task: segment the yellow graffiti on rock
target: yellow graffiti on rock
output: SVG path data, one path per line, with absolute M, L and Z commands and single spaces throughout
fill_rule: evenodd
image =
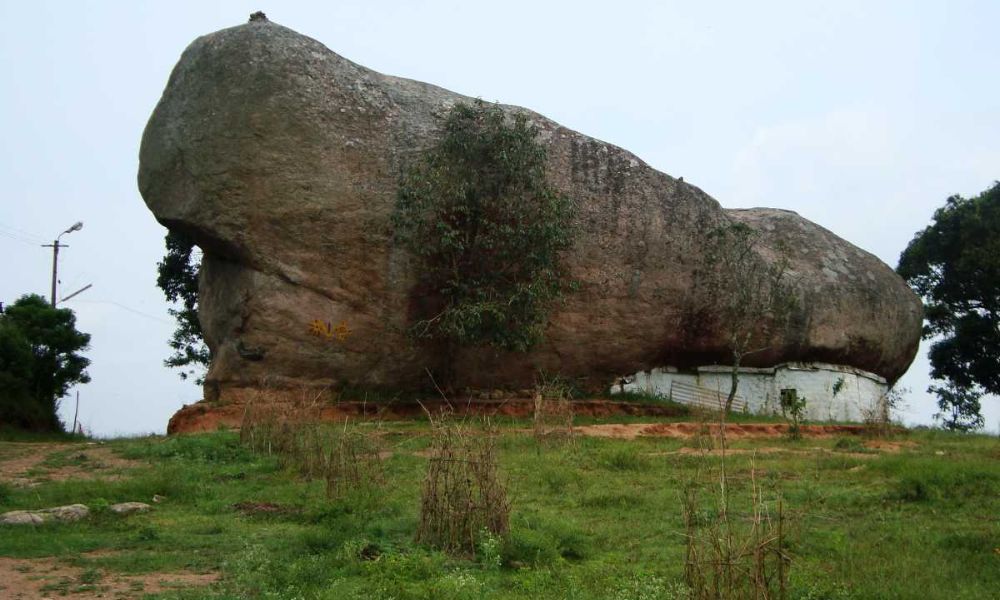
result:
M 345 321 L 334 324 L 328 321 L 323 321 L 319 319 L 315 319 L 309 325 L 309 333 L 315 336 L 332 340 L 336 340 L 340 342 L 345 342 L 352 332 Z

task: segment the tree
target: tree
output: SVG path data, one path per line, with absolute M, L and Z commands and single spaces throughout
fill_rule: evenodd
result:
M 5 314 L 0 315 L 0 421 L 21 428 L 42 431 L 59 431 L 63 429 L 57 415 L 58 403 L 72 385 L 91 381 L 86 369 L 91 361 L 77 353 L 88 348 L 90 335 L 76 330 L 73 310 L 52 308 L 49 302 L 37 295 L 25 295 L 8 308 Z
M 162 289 L 168 301 L 180 304 L 180 308 L 168 309 L 169 314 L 177 320 L 177 328 L 168 343 L 174 353 L 163 362 L 167 367 L 181 368 L 180 377 L 185 379 L 194 374 L 196 383 L 202 383 L 204 370 L 210 362 L 211 357 L 210 352 L 205 343 L 198 315 L 198 277 L 201 259 L 194 243 L 183 235 L 170 230 L 165 239 L 167 253 L 158 265 L 157 285 Z
M 954 383 L 949 382 L 944 386 L 929 386 L 928 391 L 937 395 L 940 412 L 935 415 L 935 419 L 940 420 L 944 428 L 955 431 L 967 432 L 983 428 L 984 420 L 980 413 L 980 400 L 981 394 L 974 390 L 956 387 Z
M 21 429 L 46 429 L 50 423 L 46 416 L 45 404 L 37 402 L 32 395 L 31 379 L 34 362 L 30 344 L 18 328 L 8 322 L 4 317 L 0 317 L 0 424 L 9 424 Z
M 974 423 L 979 413 L 979 396 L 983 393 L 1000 394 L 1000 182 L 969 199 L 956 195 L 948 198 L 944 206 L 935 211 L 931 225 L 916 234 L 902 254 L 897 271 L 923 299 L 925 324 L 922 337 L 935 340 L 929 351 L 932 379 L 945 382 L 944 386 L 932 386 L 928 391 L 937 394 L 942 413 L 950 413 L 966 423 Z
M 731 383 L 725 406 L 726 414 L 731 411 L 738 387 L 740 367 L 747 356 L 769 349 L 776 325 L 785 322 L 795 303 L 794 292 L 788 280 L 788 261 L 782 248 L 775 248 L 779 256 L 775 262 L 765 261 L 759 253 L 763 246 L 760 232 L 743 223 L 736 222 L 718 227 L 709 233 L 702 264 L 696 283 L 695 302 L 699 311 L 718 320 L 723 331 L 732 360 Z
M 457 104 L 445 120 L 443 136 L 436 146 L 425 152 L 401 180 L 393 219 L 397 237 L 420 261 L 418 292 L 414 295 L 423 301 L 411 331 L 414 335 L 442 342 L 448 348 L 464 345 L 485 345 L 504 350 L 525 351 L 540 339 L 547 319 L 547 308 L 564 288 L 559 254 L 571 245 L 571 201 L 548 187 L 545 177 L 545 150 L 537 140 L 537 132 L 522 113 L 510 117 L 498 106 L 479 101 L 472 105 Z

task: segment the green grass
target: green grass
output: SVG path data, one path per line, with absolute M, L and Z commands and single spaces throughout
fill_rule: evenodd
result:
M 64 432 L 36 432 L 26 431 L 14 428 L 7 425 L 0 424 L 0 442 L 56 442 L 85 441 L 89 438 L 83 435 L 75 434 Z
M 117 453 L 145 464 L 117 481 L 51 481 L 30 489 L 0 485 L 0 512 L 81 502 L 95 509 L 92 517 L 80 523 L 0 528 L 0 556 L 26 558 L 55 556 L 82 570 L 67 593 L 121 574 L 183 570 L 220 572 L 223 580 L 212 588 L 161 594 L 162 598 L 581 598 L 681 598 L 684 547 L 680 492 L 689 483 L 702 487 L 702 511 L 711 511 L 721 458 L 673 453 L 687 442 L 669 438 L 625 440 L 582 438 L 560 445 L 539 446 L 528 433 L 506 430 L 497 446 L 512 503 L 511 534 L 505 541 L 481 539 L 478 559 L 457 559 L 415 544 L 421 479 L 428 459 L 413 453 L 428 447 L 426 424 L 390 424 L 384 439 L 394 454 L 385 460 L 386 484 L 378 493 L 359 493 L 328 501 L 321 481 L 306 482 L 280 467 L 276 458 L 247 453 L 232 432 L 108 441 Z M 906 438 L 916 444 L 896 454 L 871 452 L 856 439 L 739 440 L 734 447 L 779 446 L 785 451 L 756 455 L 754 478 L 771 493 L 782 494 L 792 561 L 790 598 L 994 598 L 1000 583 L 1000 446 L 996 438 L 919 431 Z M 749 455 L 731 455 L 726 459 L 734 512 L 746 515 L 751 472 Z M 105 509 L 111 502 L 150 501 L 155 494 L 166 498 L 150 512 L 121 518 Z M 234 509 L 235 503 L 276 503 L 281 511 L 253 513 Z M 73 464 L 74 453 L 55 454 L 49 464 Z

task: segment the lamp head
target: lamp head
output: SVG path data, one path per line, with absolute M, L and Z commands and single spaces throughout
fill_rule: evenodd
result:
M 83 225 L 82 221 L 78 221 L 65 231 L 64 234 L 73 232 L 78 231 L 82 229 Z

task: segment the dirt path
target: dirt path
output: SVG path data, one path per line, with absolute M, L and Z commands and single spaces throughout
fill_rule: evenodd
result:
M 111 480 L 120 478 L 122 470 L 140 466 L 138 462 L 122 458 L 116 454 L 108 447 L 98 442 L 78 443 L 23 443 L 7 442 L 0 445 L 0 481 L 20 487 L 30 487 L 42 481 L 60 481 L 70 479 L 98 479 Z
M 137 599 L 146 595 L 185 588 L 207 586 L 220 579 L 217 573 L 198 574 L 189 572 L 151 573 L 136 575 L 122 575 L 105 573 L 99 570 L 83 570 L 66 565 L 54 559 L 16 559 L 0 557 L 0 597 L 12 600 L 29 600 L 55 598 L 68 595 L 73 598 L 84 599 L 98 598 Z

